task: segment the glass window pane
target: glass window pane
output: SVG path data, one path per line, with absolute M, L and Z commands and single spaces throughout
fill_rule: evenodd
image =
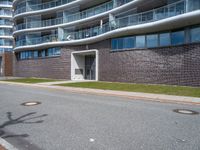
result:
M 136 36 L 136 48 L 144 48 L 145 46 L 145 36 Z
M 200 8 L 200 1 L 198 0 L 189 0 L 188 3 L 188 11 L 191 11 L 196 10 Z
M 129 49 L 130 48 L 134 48 L 135 46 L 135 37 L 126 37 L 128 38 L 124 38 L 124 48 Z
M 32 57 L 37 58 L 38 58 L 38 51 L 34 51 L 34 56 Z
M 164 34 L 160 34 L 159 45 L 162 46 L 167 46 L 171 45 L 170 34 L 171 33 L 162 33 Z
M 184 31 L 176 31 L 178 32 L 173 32 L 171 35 L 171 39 L 172 45 L 177 45 L 184 44 L 185 40 Z
M 158 45 L 158 35 L 156 34 L 152 35 L 147 35 L 147 46 L 148 48 L 157 47 Z
M 191 42 L 199 42 L 200 40 L 200 27 L 196 28 L 191 29 Z
M 124 45 L 123 47 L 123 38 L 119 38 L 121 39 L 118 39 L 118 49 L 123 49 Z
M 112 44 L 111 42 L 112 47 L 111 45 L 112 49 L 113 50 L 117 50 L 118 49 L 117 46 L 118 48 L 117 43 L 117 39 L 112 39 Z

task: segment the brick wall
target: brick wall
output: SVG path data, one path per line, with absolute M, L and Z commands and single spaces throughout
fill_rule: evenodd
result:
M 49 58 L 33 59 L 27 60 L 23 60 L 17 61 L 15 56 L 14 58 L 15 64 L 14 71 L 14 75 L 20 77 L 31 77 L 46 78 L 65 79 L 70 79 L 70 68 L 71 62 L 70 64 L 71 58 L 71 54 L 70 50 L 61 50 L 61 56 L 57 57 Z
M 106 40 L 96 44 L 88 45 L 90 46 L 70 47 L 62 48 L 61 57 L 57 57 L 53 58 L 45 59 L 30 60 L 18 61 L 17 62 L 15 58 L 15 76 L 30 77 L 42 77 L 47 78 L 66 79 L 70 79 L 71 62 L 71 52 L 75 50 L 98 49 L 99 51 L 99 79 L 102 81 L 127 82 L 132 83 L 140 83 L 163 84 L 200 86 L 200 44 L 194 44 L 182 46 L 171 47 L 150 49 L 138 49 L 130 50 L 119 52 L 110 52 L 110 40 Z
M 5 52 L 4 57 L 5 64 L 4 68 L 4 72 L 5 76 L 12 76 L 13 74 L 13 53 L 11 52 Z
M 5 53 L 1 53 L 0 56 L 1 58 L 2 56 L 2 65 L 3 71 L 1 75 L 4 76 L 12 76 L 13 74 L 13 53 L 11 52 L 3 52 Z
M 190 45 L 180 46 L 163 48 L 149 49 L 140 49 L 118 52 L 111 52 L 109 48 L 102 49 L 100 52 L 100 61 L 99 68 L 100 66 L 99 76 L 101 81 L 127 82 L 132 83 L 139 83 L 162 84 L 180 85 L 189 86 L 200 86 L 200 44 L 192 44 Z M 110 41 L 106 44 L 104 41 L 104 45 L 109 45 Z

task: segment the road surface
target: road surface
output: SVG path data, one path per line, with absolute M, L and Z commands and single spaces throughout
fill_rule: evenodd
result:
M 125 98 L 106 96 L 73 93 L 51 89 L 39 88 L 24 86 L 0 84 L 0 136 L 12 144 L 20 150 L 200 150 L 200 115 L 191 115 L 179 114 L 172 111 L 175 109 L 189 109 L 200 112 L 200 106 L 190 105 L 172 104 L 153 102 L 149 102 L 141 100 L 133 100 Z M 38 101 L 42 104 L 34 106 L 22 106 L 21 104 L 29 101 Z

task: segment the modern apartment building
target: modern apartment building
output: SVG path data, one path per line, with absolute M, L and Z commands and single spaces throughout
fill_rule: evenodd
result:
M 78 80 L 92 80 L 122 82 L 137 83 L 166 84 L 185 85 L 200 86 L 200 0 L 13 0 L 15 30 L 13 34 L 15 39 L 14 76 L 31 77 L 37 77 Z
M 12 13 L 12 0 L 1 0 L 0 3 L 0 76 L 11 76 L 12 74 L 12 60 L 13 56 L 12 52 L 13 48 L 13 39 L 12 34 L 13 30 Z

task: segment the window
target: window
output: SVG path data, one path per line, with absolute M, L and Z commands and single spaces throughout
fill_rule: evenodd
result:
M 171 45 L 170 33 L 162 33 L 161 35 L 160 33 L 159 42 L 159 46 L 167 46 Z
M 125 38 L 124 39 L 124 48 L 127 49 L 134 48 L 135 46 L 135 37 L 127 37 Z
M 191 11 L 196 10 L 200 8 L 200 1 L 198 0 L 189 0 L 188 3 L 188 11 Z
M 118 41 L 118 49 L 123 49 L 124 46 L 123 45 L 124 42 L 122 41 L 124 41 L 123 38 L 119 38 Z
M 147 47 L 150 48 L 154 47 L 158 47 L 158 35 L 156 34 L 152 35 L 147 35 Z
M 145 36 L 136 36 L 136 48 L 144 48 L 145 46 Z
M 191 31 L 191 42 L 200 42 L 200 27 L 196 28 L 192 28 Z
M 116 39 L 112 39 L 112 45 L 111 43 L 112 47 L 113 50 L 117 50 L 118 48 L 118 40 Z
M 41 50 L 29 51 L 19 52 L 17 55 L 19 59 L 19 60 L 30 59 L 44 58 L 48 56 L 48 57 L 55 56 L 60 56 L 61 52 L 60 54 L 60 48 L 48 48 L 50 49 Z
M 38 51 L 34 51 L 33 54 L 33 56 L 34 58 L 38 58 Z
M 142 35 L 126 37 L 113 39 L 110 41 L 112 41 L 111 46 L 112 44 L 112 50 L 116 50 L 120 49 L 121 50 L 137 48 L 151 48 L 167 46 L 172 46 L 181 45 L 187 43 L 191 43 L 200 42 L 200 26 L 195 27 L 185 28 L 184 30 L 180 30 L 172 32 L 168 32 L 146 35 Z
M 176 31 L 178 32 L 173 32 L 171 35 L 171 39 L 172 45 L 179 45 L 184 44 L 185 40 L 185 36 L 184 33 L 186 32 L 182 31 Z

